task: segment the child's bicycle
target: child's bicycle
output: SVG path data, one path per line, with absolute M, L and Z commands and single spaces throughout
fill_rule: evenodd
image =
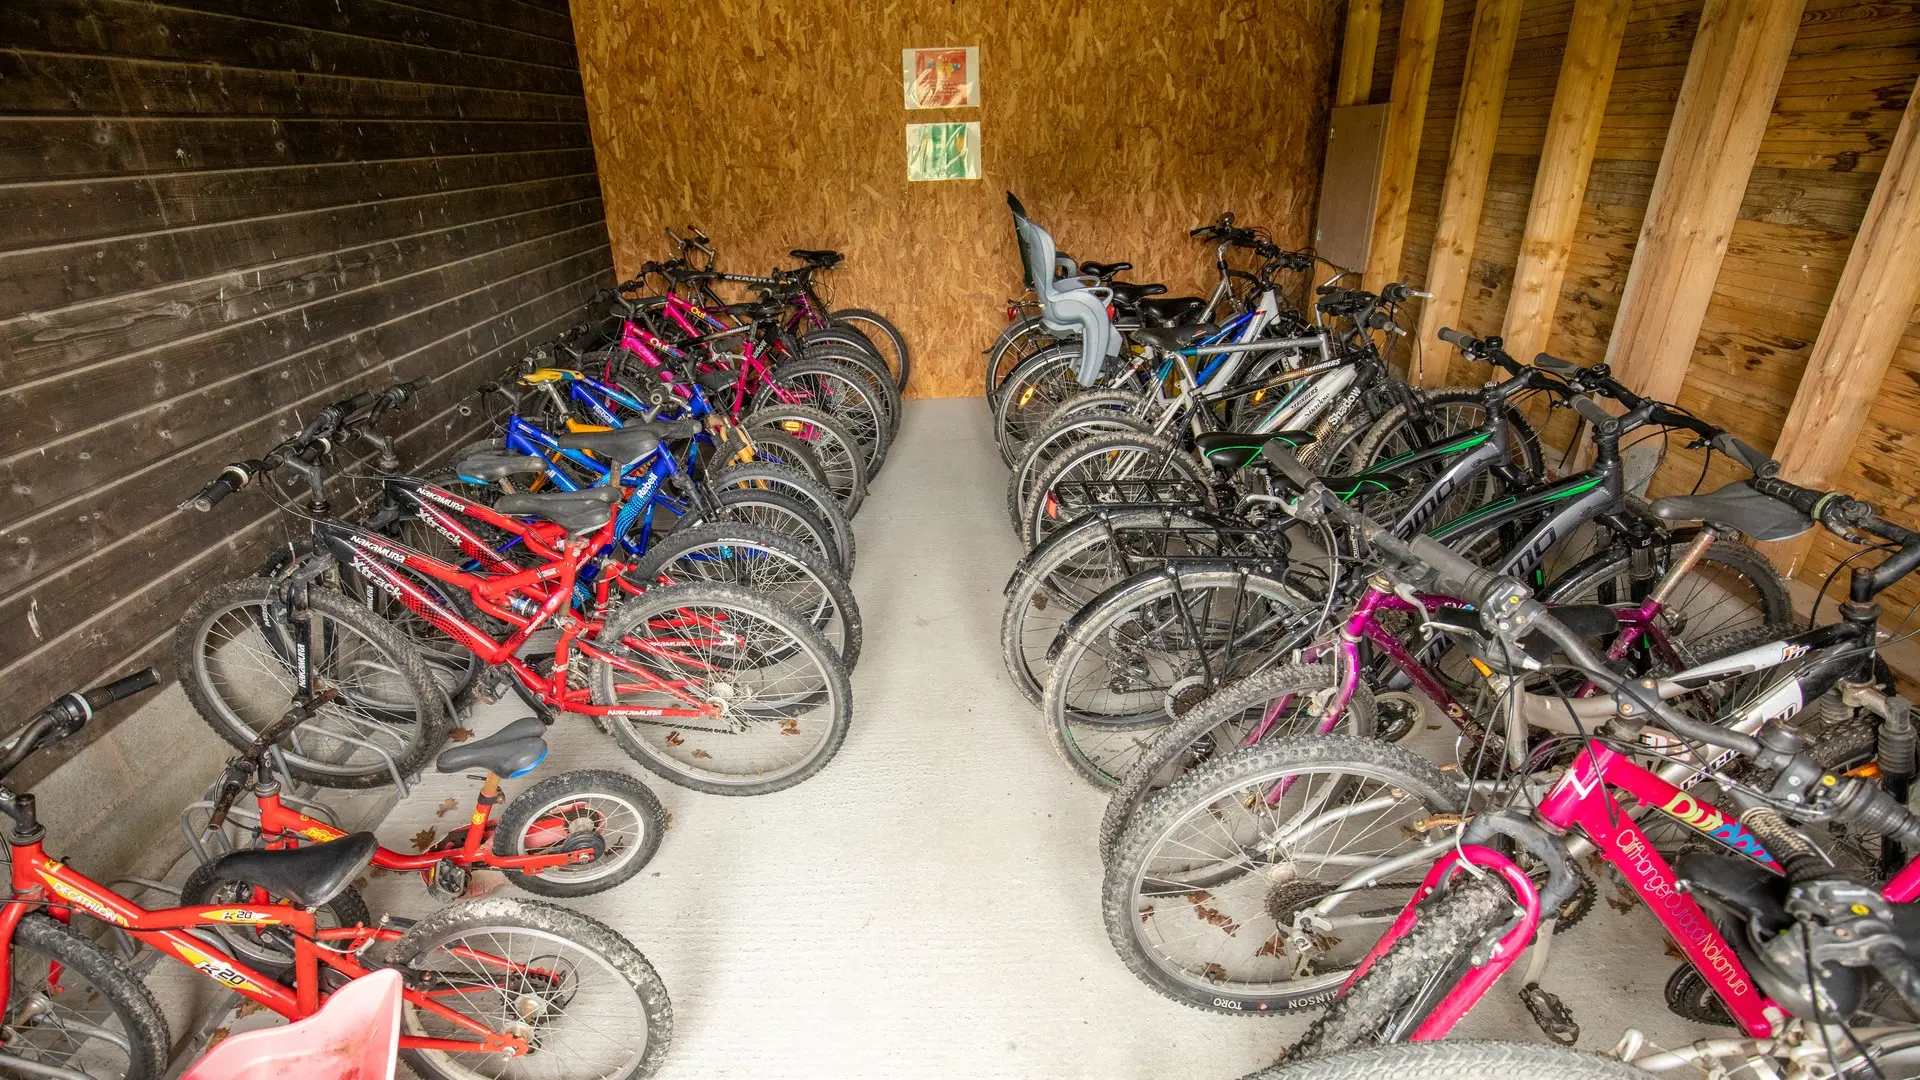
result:
M 171 1039 L 165 1018 L 144 983 L 122 960 L 68 926 L 78 909 L 293 1021 L 313 1016 L 332 992 L 379 969 L 397 969 L 404 981 L 399 1048 L 413 1070 L 426 1078 L 517 1075 L 524 1058 L 541 1074 L 575 1079 L 649 1076 L 657 1070 L 671 1041 L 671 1008 L 663 984 L 644 956 L 619 934 L 595 920 L 553 905 L 497 896 L 456 904 L 415 922 L 404 920 L 320 929 L 313 915 L 366 870 L 378 848 L 370 832 L 290 851 L 237 851 L 213 863 L 216 876 L 260 888 L 285 902 L 142 908 L 45 853 L 33 795 L 0 787 L 0 812 L 14 820 L 9 836 L 13 895 L 0 910 L 0 1018 L 0 1072 L 17 1075 L 157 1080 L 167 1073 Z M 0 754 L 0 778 L 30 756 L 75 734 L 98 709 L 158 684 L 151 669 L 92 691 L 68 694 L 37 714 Z M 241 926 L 275 937 L 293 959 L 290 970 L 268 972 L 239 961 L 213 943 L 212 929 Z

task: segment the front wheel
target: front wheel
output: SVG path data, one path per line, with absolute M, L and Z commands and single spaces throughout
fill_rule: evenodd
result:
M 745 422 L 753 428 L 750 437 L 758 440 L 762 432 L 798 441 L 820 465 L 823 481 L 841 505 L 848 519 L 856 515 L 866 496 L 869 476 L 865 452 L 851 431 L 836 418 L 811 407 L 779 403 L 772 403 L 749 414 Z
M 817 773 L 837 752 L 851 724 L 852 696 L 847 670 L 830 644 L 805 621 L 774 604 L 735 587 L 700 584 L 657 587 L 627 601 L 601 632 L 599 646 L 638 668 L 638 674 L 598 658 L 591 663 L 594 702 L 623 710 L 604 719 L 615 740 L 644 767 L 677 784 L 713 794 L 752 795 L 786 789 Z M 703 708 L 705 716 L 659 716 L 657 710 L 682 711 Z
M 265 972 L 292 972 L 295 959 L 293 938 L 286 928 L 269 924 L 257 925 L 238 924 L 230 927 L 215 927 L 210 930 L 234 957 Z M 271 893 L 262 886 L 237 878 L 219 876 L 212 863 L 197 866 L 182 885 L 181 902 L 182 906 L 221 905 L 260 906 L 294 903 L 288 898 Z M 313 910 L 318 928 L 325 929 L 371 925 L 373 921 L 364 899 L 356 889 L 349 887 Z
M 656 796 L 640 781 L 624 774 L 601 770 L 577 770 L 548 778 L 520 793 L 507 806 L 497 824 L 492 845 L 496 856 L 534 855 L 592 847 L 598 851 L 591 860 L 530 872 L 502 868 L 509 880 L 526 891 L 545 896 L 570 897 L 600 893 L 635 876 L 655 855 L 666 827 L 666 815 Z
M 911 377 L 911 360 L 909 347 L 900 331 L 884 316 L 866 309 L 847 308 L 829 312 L 828 319 L 830 323 L 851 328 L 859 333 L 873 346 L 892 373 L 897 389 L 905 393 Z
M 1755 549 L 1733 540 L 1718 539 L 1708 548 L 1699 564 L 1676 583 L 1662 608 L 1658 623 L 1670 639 L 1690 649 L 1709 637 L 1760 625 L 1788 626 L 1793 617 L 1791 597 L 1777 569 Z M 1556 604 L 1624 604 L 1641 602 L 1698 535 L 1697 530 L 1678 530 L 1645 552 L 1645 563 L 1636 582 L 1635 553 L 1621 549 L 1604 550 L 1564 573 L 1544 593 L 1545 602 Z
M 6 1018 L 6 1053 L 49 1067 L 45 1075 L 82 1074 L 102 1080 L 158 1080 L 167 1073 L 171 1041 L 164 1015 L 144 982 L 119 959 L 47 915 L 27 914 L 19 923 L 10 946 L 11 987 Z
M 1290 1060 L 1249 1075 L 1241 1080 L 1511 1080 L 1536 1077 L 1558 1080 L 1648 1080 L 1648 1074 L 1616 1059 L 1587 1051 L 1540 1044 L 1452 1040 L 1360 1048 L 1336 1054 L 1297 1061 Z
M 1142 503 L 1204 505 L 1210 489 L 1192 455 L 1169 439 L 1132 432 L 1115 432 L 1088 438 L 1065 449 L 1031 481 L 1021 520 L 1021 538 L 1026 550 L 1032 550 L 1059 526 L 1106 505 Z
M 424 981 L 435 1002 L 492 1031 L 527 1038 L 529 1053 L 515 1060 L 495 1054 L 402 1050 L 403 1059 L 421 1076 L 446 1080 L 514 1080 L 563 1075 L 570 1080 L 634 1080 L 656 1074 L 672 1041 L 672 1008 L 663 982 L 646 958 L 623 936 L 588 916 L 552 904 L 496 895 L 454 904 L 422 919 L 391 945 L 387 958 L 406 969 L 409 986 Z M 479 1043 L 470 1031 L 408 1001 L 402 1001 L 401 1022 L 406 1035 Z

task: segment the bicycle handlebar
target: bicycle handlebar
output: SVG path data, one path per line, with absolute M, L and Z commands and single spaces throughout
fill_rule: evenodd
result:
M 38 712 L 15 738 L 0 761 L 0 777 L 7 775 L 31 754 L 54 745 L 80 730 L 96 711 L 157 686 L 160 680 L 158 671 L 151 667 L 90 690 L 68 692 Z

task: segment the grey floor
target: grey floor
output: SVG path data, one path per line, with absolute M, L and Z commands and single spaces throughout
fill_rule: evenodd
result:
M 855 725 L 839 756 L 818 776 L 782 794 L 743 799 L 695 794 L 650 777 L 585 720 L 564 720 L 552 730 L 553 754 L 533 778 L 571 767 L 619 768 L 646 779 L 671 812 L 671 826 L 655 861 L 627 886 L 573 904 L 624 932 L 658 967 L 672 995 L 677 1029 L 664 1077 L 996 1077 L 1230 1080 L 1269 1062 L 1297 1033 L 1304 1021 L 1208 1014 L 1162 998 L 1129 975 L 1106 940 L 1098 915 L 1099 864 L 1092 837 L 1105 800 L 1054 757 L 1032 709 L 1006 680 L 997 649 L 1002 584 L 1019 553 L 1004 514 L 1005 471 L 991 445 L 982 401 L 911 401 L 900 438 L 858 521 L 859 563 L 854 583 L 866 623 L 866 651 L 855 677 Z M 1546 982 L 1572 1004 L 1587 1047 L 1607 1049 L 1630 1024 L 1668 1045 L 1700 1035 L 1663 1008 L 1658 990 L 1675 964 L 1650 916 L 1635 905 L 1622 914 L 1603 900 L 1592 917 L 1560 938 Z M 462 778 L 430 776 L 380 829 L 386 843 L 403 848 L 421 831 L 459 824 L 473 786 Z M 1499 987 L 1462 1031 L 1488 1037 L 1540 1039 L 1510 988 Z M 369 884 L 372 907 L 412 915 L 435 907 L 413 878 L 388 876 Z M 505 704 L 480 710 L 471 724 L 483 735 L 521 712 Z

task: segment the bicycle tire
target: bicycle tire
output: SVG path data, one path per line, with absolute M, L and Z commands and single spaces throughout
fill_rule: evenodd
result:
M 711 488 L 711 494 L 720 507 L 716 517 L 767 530 L 820 556 L 840 576 L 845 577 L 849 571 L 841 564 L 840 544 L 831 527 L 820 519 L 815 507 L 780 491 L 737 486 Z M 682 517 L 674 525 L 674 531 L 707 521 L 705 517 Z
M 426 664 L 401 631 L 351 601 L 325 588 L 308 588 L 308 603 L 316 616 L 352 631 L 382 654 L 383 694 L 404 700 L 396 707 L 382 700 L 368 710 L 359 730 L 349 728 L 356 737 L 393 732 L 404 725 L 413 731 L 388 752 L 402 777 L 417 773 L 446 740 L 451 724 L 440 689 Z M 261 578 L 245 578 L 210 589 L 191 605 L 176 629 L 173 647 L 175 670 L 190 703 L 215 732 L 236 748 L 246 749 L 264 727 L 284 712 L 285 704 L 275 705 L 256 728 L 224 701 L 205 662 L 204 642 L 217 617 L 252 607 L 264 612 L 279 595 L 280 584 Z M 325 788 L 360 789 L 387 785 L 393 778 L 380 761 L 350 769 L 342 762 L 322 764 L 287 745 L 309 727 L 303 724 L 280 743 L 290 774 L 296 778 Z M 320 715 L 338 715 L 338 703 L 322 708 Z M 257 666 L 269 676 L 277 674 L 264 660 Z M 291 678 L 282 681 L 291 702 Z
M 856 666 L 863 640 L 863 626 L 857 601 L 844 578 L 811 552 L 783 542 L 783 537 L 766 530 L 731 522 L 715 522 L 678 530 L 657 542 L 625 575 L 643 588 L 653 588 L 663 575 L 669 584 L 714 583 L 739 587 L 782 607 L 811 626 L 834 646 L 849 671 Z M 749 560 L 735 557 L 745 552 L 759 552 Z
M 800 502 L 828 527 L 838 549 L 837 560 L 845 576 L 850 576 L 854 569 L 857 552 L 856 537 L 840 503 L 825 486 L 800 470 L 774 461 L 755 461 L 729 466 L 716 474 L 710 474 L 708 483 L 717 490 L 732 485 L 752 490 L 766 489 L 787 495 Z
M 807 330 L 797 335 L 801 355 L 809 355 L 815 348 L 858 351 L 884 364 L 884 360 L 873 342 L 864 335 L 849 327 L 830 325 L 826 327 Z
M 1648 1080 L 1649 1074 L 1615 1058 L 1588 1051 L 1550 1045 L 1469 1040 L 1450 1040 L 1365 1047 L 1296 1062 L 1290 1060 L 1248 1075 L 1241 1080 L 1523 1080 L 1537 1077 L 1546 1080 Z
M 742 722 L 764 726 L 772 722 L 780 735 L 796 735 L 798 718 L 788 715 L 776 722 L 775 718 L 798 709 L 826 708 L 825 731 L 799 763 L 778 769 L 759 769 L 712 779 L 709 768 L 697 769 L 646 742 L 636 732 L 634 719 L 608 715 L 603 723 L 623 749 L 644 767 L 672 783 L 711 794 L 756 795 L 790 788 L 820 771 L 838 751 L 849 730 L 852 712 L 852 691 L 847 670 L 829 644 L 806 623 L 779 607 L 737 588 L 702 584 L 658 587 L 627 601 L 600 634 L 604 648 L 629 636 L 657 613 L 686 611 L 703 606 L 723 608 L 744 622 L 749 619 L 778 628 L 818 674 L 818 688 L 806 683 L 781 691 L 795 700 L 764 703 Z M 611 666 L 601 661 L 592 662 L 591 684 L 596 704 L 619 704 Z M 672 741 L 672 735 L 681 733 L 672 719 L 637 726 L 664 729 L 666 748 L 675 750 L 693 740 Z M 707 659 L 696 666 L 699 671 L 719 670 L 717 662 Z M 700 760 L 704 745 L 685 751 L 689 761 Z M 739 690 L 731 688 L 725 708 L 732 711 Z M 672 677 L 697 682 L 693 672 L 668 673 Z M 742 668 L 732 668 L 727 674 L 736 677 Z
M 831 324 L 850 326 L 877 348 L 893 375 L 896 387 L 903 394 L 907 390 L 911 376 L 911 360 L 910 349 L 903 335 L 894 324 L 878 313 L 867 309 L 845 308 L 829 312 L 828 319 Z M 880 340 L 887 341 L 887 347 L 880 348 Z
M 1356 464 L 1368 468 L 1375 466 L 1387 450 L 1388 441 L 1396 437 L 1410 442 L 1412 436 L 1404 430 L 1415 416 L 1404 402 L 1390 407 L 1362 437 L 1354 452 Z M 1506 422 L 1510 428 L 1510 447 L 1519 452 L 1521 464 L 1534 476 L 1545 476 L 1544 459 L 1537 431 L 1531 422 L 1517 410 L 1509 406 L 1504 409 Z M 1479 389 L 1468 387 L 1449 387 L 1416 391 L 1427 408 L 1470 407 L 1484 411 Z M 1468 430 L 1464 427 L 1439 433 L 1434 437 L 1441 438 Z
M 1113 790 L 1148 743 L 1222 686 L 1263 669 L 1296 644 L 1320 611 L 1283 579 L 1230 565 L 1217 565 L 1143 572 L 1105 591 L 1063 627 L 1051 651 L 1052 663 L 1041 705 L 1043 722 L 1055 752 L 1080 776 L 1098 788 Z M 1175 646 L 1150 660 L 1137 645 L 1169 634 Z M 1159 677 L 1167 686 L 1120 687 L 1121 670 L 1134 682 Z M 1221 600 L 1228 620 L 1223 634 L 1218 632 L 1216 597 Z M 1207 643 L 1224 636 L 1224 648 L 1209 654 Z M 1247 629 L 1264 631 L 1256 641 L 1240 641 Z M 1116 700 L 1097 699 L 1102 683 Z
M 848 519 L 854 517 L 866 498 L 868 478 L 864 457 L 855 438 L 838 420 L 819 410 L 797 405 L 775 404 L 749 414 L 746 420 L 756 436 L 761 432 L 771 432 L 797 440 L 815 455 L 823 470 L 823 482 L 841 503 Z
M 803 399 L 794 403 L 807 405 L 839 420 L 848 429 L 862 450 L 868 478 L 878 475 L 891 441 L 891 417 L 882 403 L 874 397 L 870 384 L 852 366 L 838 359 L 810 358 L 783 364 L 770 381 L 758 389 L 750 406 L 750 414 L 783 403 L 778 395 L 784 392 Z
M 516 897 L 494 895 L 456 903 L 422 918 L 387 948 L 387 961 L 413 970 L 418 978 L 433 979 L 431 968 L 422 973 L 420 965 L 447 943 L 461 940 L 462 935 L 506 931 L 525 931 L 574 947 L 584 959 L 597 960 L 634 993 L 647 1042 L 636 1061 L 594 1078 L 572 1073 L 572 1080 L 636 1080 L 656 1074 L 671 1045 L 673 1029 L 672 1006 L 663 982 L 645 956 L 627 939 L 604 924 L 581 913 L 557 905 Z M 408 1049 L 399 1053 L 416 1074 L 435 1080 L 470 1080 L 495 1074 L 453 1068 L 453 1062 L 463 1059 L 481 1062 L 488 1058 Z M 420 1035 L 426 1030 L 420 1014 L 404 1001 L 401 1008 L 403 1032 Z M 627 1028 L 617 1018 L 603 1017 L 596 1026 L 616 1032 Z
M 823 342 L 820 346 L 806 353 L 802 359 L 810 361 L 816 358 L 837 360 L 850 366 L 860 375 L 865 386 L 887 410 L 889 446 L 900 427 L 902 408 L 901 392 L 884 360 L 872 350 L 833 344 Z M 780 374 L 776 368 L 775 377 Z
M 630 808 L 641 831 L 638 842 L 629 848 L 618 863 L 590 873 L 605 857 L 534 873 L 501 868 L 508 881 L 530 893 L 550 897 L 574 897 L 601 893 L 634 877 L 657 852 L 667 825 L 665 812 L 654 792 L 633 776 L 606 770 L 575 770 L 547 778 L 520 792 L 507 804 L 495 826 L 491 849 L 498 856 L 526 855 L 540 846 L 528 844 L 528 832 L 543 813 L 550 813 L 556 804 L 596 798 L 617 800 Z M 582 818 L 573 818 L 553 838 L 541 837 L 552 843 L 563 843 L 581 833 L 573 825 Z
M 1396 1027 L 1391 1042 L 1407 1036 L 1469 968 L 1471 951 L 1512 915 L 1514 905 L 1501 880 L 1490 876 L 1486 879 L 1467 876 L 1452 888 L 1424 902 L 1419 920 L 1318 1016 L 1287 1054 L 1288 1061 L 1305 1059 L 1374 1043 L 1389 1022 Z
M 995 342 L 985 352 L 988 358 L 985 367 L 985 395 L 990 409 L 994 407 L 1000 388 L 1018 365 L 1043 348 L 1059 343 L 1060 339 L 1047 330 L 1039 316 L 1033 315 L 1011 321 L 996 337 Z
M 222 948 L 238 959 L 265 973 L 284 975 L 292 971 L 295 960 L 289 940 L 284 948 L 277 947 L 284 933 L 278 926 L 207 926 L 204 931 L 219 937 Z M 262 903 L 253 898 L 253 890 L 258 889 L 269 893 L 268 904 L 290 904 L 289 899 L 272 895 L 270 890 L 241 878 L 216 873 L 213 863 L 203 863 L 192 871 L 181 887 L 181 906 L 231 904 L 244 906 Z M 318 916 L 324 913 L 328 921 L 322 923 L 323 928 L 331 928 L 375 925 L 364 899 L 357 889 L 349 886 L 325 903 L 311 909 Z
M 1178 480 L 1195 494 L 1196 505 L 1204 500 L 1209 489 L 1202 469 L 1182 447 L 1167 439 L 1145 434 L 1119 433 L 1086 439 L 1063 452 L 1033 480 L 1022 515 L 1021 538 L 1025 550 L 1033 550 L 1054 527 L 1106 504 L 1079 505 L 1075 500 L 1060 500 L 1054 490 L 1077 469 L 1094 463 L 1101 455 L 1128 455 L 1125 473 L 1100 478 L 1112 480 Z
M 1343 940 L 1315 943 L 1324 952 L 1311 958 L 1286 941 L 1271 955 L 1275 970 L 1289 973 L 1285 981 L 1223 983 L 1231 973 L 1162 962 L 1149 951 L 1163 913 L 1178 935 L 1190 936 L 1198 918 L 1225 931 L 1212 915 L 1234 916 L 1243 902 L 1254 909 L 1231 928 L 1236 933 L 1256 925 L 1247 919 L 1270 915 L 1277 904 L 1297 910 L 1348 878 L 1350 867 L 1307 866 L 1311 852 L 1292 853 L 1271 867 L 1273 875 L 1207 873 L 1204 850 L 1191 857 L 1201 860 L 1188 878 L 1159 858 L 1160 846 L 1189 858 L 1185 841 L 1170 841 L 1187 821 L 1205 818 L 1207 831 L 1231 830 L 1233 824 L 1213 812 L 1217 807 L 1240 805 L 1240 791 L 1268 791 L 1288 777 L 1297 778 L 1285 798 L 1297 793 L 1303 806 L 1313 794 L 1313 776 L 1334 777 L 1322 789 L 1322 805 L 1343 806 L 1371 791 L 1387 792 L 1398 804 L 1380 807 L 1386 821 L 1402 818 L 1416 825 L 1461 810 L 1461 787 L 1431 762 L 1403 748 L 1374 740 L 1332 735 L 1277 740 L 1206 762 L 1149 798 L 1128 823 L 1104 872 L 1101 909 L 1108 938 L 1130 971 L 1158 993 L 1191 1007 L 1240 1015 L 1288 1013 L 1325 1005 L 1374 939 L 1353 942 L 1346 955 L 1333 957 Z M 1385 890 L 1380 900 L 1355 899 L 1397 911 L 1425 871 L 1424 863 L 1409 872 L 1407 881 L 1377 883 L 1365 891 Z M 1365 858 L 1385 858 L 1417 850 L 1423 845 L 1391 827 L 1355 835 L 1359 840 L 1401 840 Z M 1298 884 L 1291 897 L 1276 897 L 1276 884 Z M 1228 887 L 1237 881 L 1248 883 L 1247 897 L 1236 897 Z M 1270 954 L 1250 951 L 1247 964 Z M 1302 838 L 1301 846 L 1326 832 L 1322 830 Z M 1206 949 L 1214 963 L 1227 959 Z M 1278 877 L 1283 865 L 1292 869 L 1288 877 Z M 1259 941 L 1257 931 L 1239 940 Z
M 100 1072 L 104 1064 L 85 1054 L 86 1071 L 100 1080 L 158 1080 L 167 1074 L 172 1043 L 166 1018 L 143 979 L 118 957 L 49 916 L 36 912 L 24 915 L 14 932 L 10 962 L 14 979 L 10 1001 L 26 1001 L 30 988 L 45 985 L 45 980 L 23 981 L 42 972 L 41 958 L 62 965 L 59 984 L 64 993 L 42 995 L 51 1003 L 47 1015 L 58 1009 L 104 1002 L 129 1046 L 114 1049 L 126 1057 L 126 1071 Z M 36 1023 L 24 1023 L 8 1033 L 7 1052 L 38 1062 L 50 1048 L 34 1043 L 40 1032 L 65 1034 L 70 1029 L 58 1027 L 57 1020 L 44 1030 Z M 48 1063 L 71 1069 L 90 1042 L 111 1042 L 98 1038 L 77 1043 L 72 1051 L 52 1051 L 59 1059 Z M 96 992 L 96 996 L 75 992 L 82 981 Z M 100 1026 L 105 1017 L 90 1014 L 83 1022 Z
M 1139 396 L 1118 391 L 1090 391 L 1065 400 L 1026 444 L 1009 477 L 1007 500 L 1009 516 L 1016 534 L 1020 531 L 1022 510 L 1027 502 L 1033 478 L 1063 451 L 1085 439 L 1112 432 L 1133 432 L 1152 435 L 1151 426 L 1127 410 L 1140 402 Z
M 1078 341 L 1066 341 L 1038 351 L 1022 362 L 1008 378 L 992 402 L 993 432 L 1004 464 L 1010 468 L 1018 459 L 1025 441 L 1065 399 L 1080 388 L 1073 370 L 1081 357 Z
M 1664 619 L 1678 614 L 1684 623 L 1674 639 L 1691 644 L 1750 625 L 1789 625 L 1794 617 L 1791 597 L 1784 580 L 1766 557 L 1753 548 L 1735 540 L 1720 538 L 1703 554 L 1702 567 L 1717 567 L 1716 578 L 1730 575 L 1752 588 L 1759 611 L 1744 618 L 1736 610 L 1731 618 L 1703 625 L 1697 613 L 1684 612 L 1690 594 L 1684 577 L 1676 587 Z M 1630 552 L 1608 548 L 1592 556 L 1558 576 L 1542 593 L 1545 603 L 1624 603 L 1630 598 L 1619 594 L 1618 584 L 1630 573 Z M 1662 573 L 1699 533 L 1696 528 L 1672 531 L 1664 542 L 1655 542 L 1655 575 Z M 1689 577 L 1702 574 L 1699 567 Z
M 1337 671 L 1331 664 L 1288 664 L 1274 667 L 1228 684 L 1169 727 L 1140 755 L 1108 799 L 1097 836 L 1102 865 L 1109 863 L 1129 820 L 1153 792 L 1203 762 L 1236 751 L 1239 742 L 1219 739 L 1217 732 L 1237 725 L 1247 713 L 1284 697 L 1315 695 L 1337 686 Z M 1371 691 L 1363 681 L 1356 686 L 1337 727 L 1330 733 L 1371 740 L 1377 729 L 1377 708 Z M 1274 723 L 1266 738 L 1284 738 L 1317 734 L 1317 726 L 1285 720 Z M 1182 767 L 1168 779 L 1165 771 L 1176 767 L 1208 736 L 1214 736 L 1214 747 L 1208 755 Z

